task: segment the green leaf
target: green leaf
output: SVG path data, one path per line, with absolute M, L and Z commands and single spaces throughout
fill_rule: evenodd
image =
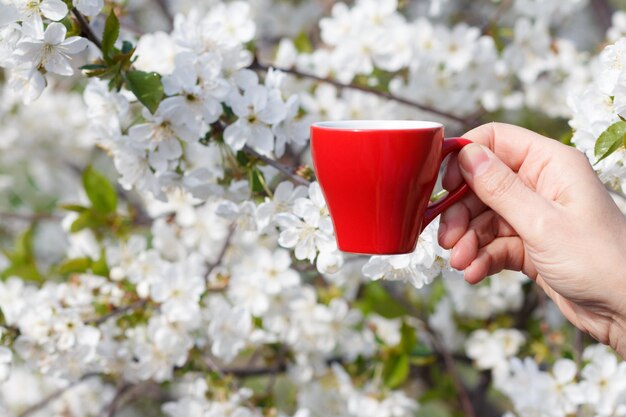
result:
M 626 143 L 626 121 L 619 121 L 608 127 L 600 136 L 596 142 L 594 152 L 596 158 L 598 158 L 596 163 L 602 160 L 610 155 Z
M 27 263 L 34 260 L 33 246 L 34 230 L 31 226 L 28 229 L 18 236 L 15 246 L 15 250 L 11 258 L 14 263 Z
M 396 388 L 404 383 L 409 375 L 410 367 L 409 355 L 404 354 L 391 357 L 385 364 L 383 370 L 383 378 L 387 386 L 391 388 Z
M 403 352 L 407 354 L 411 354 L 416 346 L 417 342 L 416 329 L 410 326 L 403 321 L 401 329 L 401 347 Z
M 30 227 L 18 236 L 15 242 L 13 252 L 4 252 L 10 261 L 10 265 L 0 274 L 1 278 L 5 279 L 11 276 L 17 276 L 25 280 L 41 282 L 43 279 L 37 267 L 33 249 L 34 228 Z
M 236 158 L 238 162 L 241 166 L 247 166 L 250 161 L 250 159 L 248 155 L 243 151 L 238 151 L 236 155 Z
M 84 229 L 89 228 L 94 228 L 98 226 L 99 222 L 93 216 L 91 211 L 85 211 L 78 216 L 74 221 L 70 227 L 70 232 L 75 233 Z
M 117 196 L 116 191 L 112 184 L 101 174 L 94 170 L 92 167 L 88 167 L 83 173 L 83 185 L 89 199 L 92 203 L 94 208 L 99 212 L 105 214 L 111 213 L 115 211 L 117 206 Z
M 248 171 L 248 179 L 250 188 L 253 193 L 264 193 L 264 179 L 263 174 L 258 168 L 253 168 Z
M 41 282 L 43 281 L 43 277 L 38 270 L 36 265 L 33 263 L 29 264 L 15 264 L 10 266 L 2 272 L 2 278 L 6 279 L 12 276 L 16 276 L 21 278 L 26 281 Z
M 90 267 L 92 262 L 90 258 L 76 258 L 72 259 L 69 259 L 64 262 L 60 265 L 59 265 L 57 269 L 60 274 L 64 275 L 72 273 L 79 273 L 86 272 Z
M 309 53 L 313 52 L 313 47 L 311 42 L 306 32 L 302 31 L 294 40 L 294 45 L 296 49 L 299 53 Z
M 108 266 L 106 262 L 106 256 L 104 250 L 102 250 L 101 253 L 100 259 L 92 263 L 91 267 L 93 274 L 101 276 L 109 276 L 109 271 L 110 273 Z
M 121 52 L 125 55 L 128 54 L 133 51 L 133 46 L 131 42 L 124 40 L 126 41 L 123 41 Z
M 393 299 L 379 282 L 373 281 L 364 286 L 364 287 L 361 299 L 357 302 L 357 306 L 366 314 L 372 312 L 374 312 L 386 318 L 395 318 L 400 317 L 406 314 L 406 310 Z
M 65 204 L 60 206 L 61 209 L 74 212 L 81 213 L 87 210 L 88 210 L 88 208 L 80 205 L 72 204 Z
M 101 70 L 106 70 L 108 67 L 106 65 L 98 64 L 88 64 L 80 67 L 78 67 L 82 70 L 88 71 Z
M 139 101 L 153 113 L 155 112 L 164 95 L 163 87 L 160 76 L 159 74 L 153 72 L 149 73 L 141 71 L 130 71 L 126 73 L 126 85 L 129 90 L 133 92 Z
M 113 53 L 115 43 L 119 36 L 119 30 L 120 28 L 118 19 L 113 9 L 112 8 L 106 20 L 101 43 L 102 47 L 102 51 L 104 59 L 108 61 Z

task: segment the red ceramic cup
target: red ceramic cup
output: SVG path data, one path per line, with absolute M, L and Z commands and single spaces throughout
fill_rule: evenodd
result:
M 471 141 L 460 138 L 444 139 L 444 128 L 440 123 L 421 121 L 355 121 L 322 122 L 313 124 L 311 128 L 311 142 L 314 167 L 318 181 L 325 197 L 333 224 L 339 249 L 345 252 L 368 254 L 402 254 L 412 252 L 415 248 L 419 234 L 439 214 L 462 197 L 468 190 L 467 184 L 463 184 L 435 203 L 428 204 L 442 161 L 448 154 L 458 151 Z

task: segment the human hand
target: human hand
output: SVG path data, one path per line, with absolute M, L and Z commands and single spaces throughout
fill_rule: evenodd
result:
M 452 250 L 450 262 L 453 267 L 464 271 L 466 282 L 475 283 L 503 269 L 519 270 L 535 280 L 574 325 L 603 343 L 611 345 L 621 356 L 626 356 L 626 220 L 596 175 L 585 156 L 577 150 L 525 129 L 511 125 L 492 123 L 476 128 L 463 136 L 476 143 L 464 147 L 456 158 L 451 159 L 443 181 L 445 189 L 454 189 L 464 178 L 473 191 L 443 213 L 440 223 L 439 242 L 442 247 Z

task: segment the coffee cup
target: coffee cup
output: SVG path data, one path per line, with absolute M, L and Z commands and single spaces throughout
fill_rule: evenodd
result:
M 470 188 L 464 183 L 434 203 L 429 203 L 442 162 L 445 157 L 472 142 L 462 138 L 444 138 L 444 128 L 442 124 L 428 121 L 378 120 L 350 120 L 313 123 L 311 127 L 311 147 L 315 173 L 326 201 L 335 232 L 338 248 L 344 252 L 367 254 L 404 254 L 414 251 L 419 235 L 429 223 L 444 210 L 462 198 Z

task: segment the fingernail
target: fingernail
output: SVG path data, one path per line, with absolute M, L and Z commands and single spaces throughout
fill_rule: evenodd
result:
M 444 235 L 447 229 L 447 225 L 445 223 L 441 222 L 440 221 L 438 232 L 438 238 L 441 239 Z
M 490 161 L 490 157 L 488 152 L 482 145 L 476 144 L 469 144 L 463 148 L 459 154 L 459 165 L 460 169 L 471 176 L 477 176 L 483 173 L 487 168 Z
M 458 251 L 458 246 L 454 246 L 451 251 L 450 257 L 450 261 L 452 264 L 452 262 L 456 257 L 456 255 Z

